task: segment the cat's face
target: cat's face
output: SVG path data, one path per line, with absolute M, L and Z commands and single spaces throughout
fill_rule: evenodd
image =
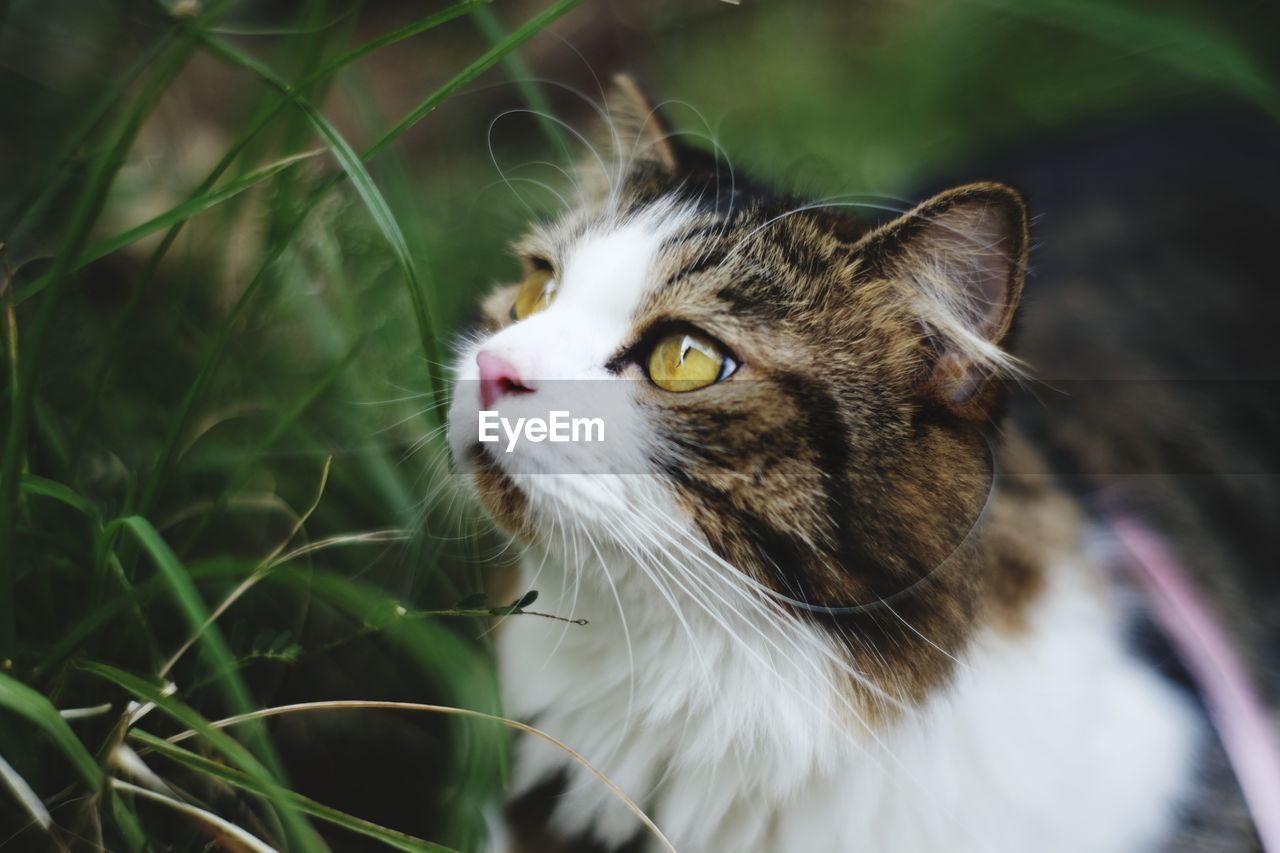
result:
M 459 354 L 449 436 L 456 460 L 492 517 L 511 532 L 554 549 L 560 528 L 576 525 L 598 540 L 637 538 L 622 548 L 633 555 L 646 539 L 655 558 L 683 556 L 687 572 L 737 572 L 743 587 L 827 628 L 855 654 L 868 646 L 913 693 L 940 677 L 939 655 L 925 663 L 891 660 L 896 639 L 877 609 L 885 599 L 937 644 L 957 648 L 969 631 L 979 591 L 969 535 L 990 492 L 991 460 L 982 432 L 998 404 L 997 374 L 1011 365 L 1001 349 L 1021 286 L 1026 240 L 1025 209 L 1015 192 L 997 185 L 973 185 L 945 194 L 874 230 L 843 213 L 751 191 L 710 157 L 671 146 L 647 109 L 625 86 L 613 107 L 619 167 L 556 223 L 537 226 L 517 245 L 527 276 L 487 297 L 476 336 Z M 477 439 L 477 410 L 493 410 L 509 420 L 595 406 L 604 412 L 606 440 L 597 444 L 524 443 L 515 453 Z

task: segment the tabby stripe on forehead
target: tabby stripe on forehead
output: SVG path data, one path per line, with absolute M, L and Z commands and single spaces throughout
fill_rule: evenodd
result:
M 825 260 L 811 247 L 803 243 L 799 239 L 793 240 L 782 239 L 772 245 L 780 252 L 785 263 L 801 274 L 807 277 L 816 277 L 820 275 Z
M 668 284 L 675 284 L 689 277 L 721 265 L 729 254 L 727 241 L 714 239 L 723 236 L 730 224 L 723 222 L 711 222 L 692 227 L 669 238 L 663 245 L 662 249 L 678 251 L 688 246 L 695 246 L 704 241 L 711 245 L 699 246 L 693 259 L 686 263 L 668 279 Z
M 792 295 L 787 289 L 785 281 L 774 276 L 768 271 L 758 270 L 729 287 L 723 287 L 716 291 L 715 296 L 738 314 L 767 319 L 780 319 L 788 313 Z
M 692 225 L 670 239 L 668 243 L 693 243 L 705 240 L 713 236 L 719 238 L 723 237 L 733 226 L 732 220 L 718 218 Z
M 673 275 L 668 279 L 668 284 L 675 284 L 695 275 L 720 266 L 725 260 L 728 254 L 726 250 L 717 249 L 713 251 L 703 251 L 691 261 L 683 266 Z

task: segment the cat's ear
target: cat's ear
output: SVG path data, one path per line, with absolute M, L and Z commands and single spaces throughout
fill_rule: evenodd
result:
M 1029 236 L 1026 206 L 1018 191 L 996 183 L 976 183 L 938 194 L 910 212 L 868 234 L 859 242 L 863 256 L 874 269 L 904 286 L 911 310 L 928 335 L 920 393 L 963 415 L 981 417 L 986 414 L 993 379 L 1018 372 L 1019 363 L 1001 347 L 1010 330 L 1024 283 Z
M 631 176 L 639 172 L 663 180 L 674 178 L 679 169 L 677 148 L 662 117 L 632 78 L 625 75 L 617 75 L 614 79 L 601 108 L 601 115 L 588 137 L 592 150 L 579 167 L 580 187 L 588 197 L 604 197 L 617 189 Z
M 614 78 L 605 102 L 606 123 L 611 126 L 609 136 L 616 153 L 629 163 L 641 161 L 655 163 L 674 175 L 678 166 L 676 148 L 672 141 L 668 127 L 656 108 L 631 76 L 619 73 Z

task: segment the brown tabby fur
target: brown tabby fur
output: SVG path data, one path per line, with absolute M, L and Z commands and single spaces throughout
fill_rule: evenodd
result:
M 1015 634 L 1026 628 L 1026 613 L 1044 587 L 1048 563 L 1077 548 L 1086 514 L 1015 424 L 1003 422 L 1006 365 L 934 321 L 918 299 L 921 289 L 977 282 L 942 296 L 977 337 L 1008 347 L 1027 262 L 1027 213 L 1019 193 L 998 183 L 971 184 L 933 197 L 915 210 L 880 226 L 731 183 L 721 165 L 709 156 L 674 145 L 632 83 L 623 80 L 610 107 L 614 130 L 604 141 L 631 159 L 615 210 L 604 210 L 612 180 L 599 172 L 584 172 L 587 200 L 558 224 L 539 226 L 515 247 L 521 255 L 555 263 L 560 249 L 600 216 L 621 219 L 671 195 L 698 211 L 661 250 L 654 272 L 656 286 L 609 366 L 619 378 L 638 381 L 638 398 L 668 448 L 651 459 L 717 555 L 796 603 L 794 615 L 823 626 L 847 651 L 850 660 L 889 694 L 916 703 L 947 681 L 965 644 L 983 626 Z M 654 329 L 693 326 L 722 342 L 741 366 L 729 380 L 706 391 L 672 395 L 645 384 L 640 358 Z M 492 516 L 512 531 L 532 537 L 523 496 L 510 480 L 487 463 L 479 468 L 478 493 Z M 553 785 L 512 810 L 513 823 L 532 851 L 587 850 L 540 835 L 538 798 L 554 797 Z M 493 331 L 507 324 L 515 286 L 495 292 L 483 305 L 482 325 Z M 1251 837 L 1227 773 L 1224 838 Z M 1116 453 L 1115 448 L 1081 431 L 1063 438 L 1077 458 Z M 883 705 L 850 682 L 869 717 L 887 713 Z

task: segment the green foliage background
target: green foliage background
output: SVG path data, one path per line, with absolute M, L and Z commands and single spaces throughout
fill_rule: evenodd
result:
M 823 196 L 858 191 L 900 206 L 913 187 L 992 150 L 1050 139 L 1075 127 L 1180 111 L 1241 110 L 1280 115 L 1274 45 L 1277 15 L 1270 5 L 1086 0 L 943 0 L 903 3 L 534 0 L 494 3 L 204 0 L 9 0 L 0 4 L 0 239 L 5 245 L 0 310 L 5 351 L 0 423 L 0 846 L 9 849 L 204 849 L 228 838 L 208 823 L 214 814 L 278 849 L 477 849 L 483 834 L 482 808 L 502 787 L 505 730 L 484 720 L 375 709 L 297 712 L 217 730 L 209 722 L 284 703 L 342 699 L 435 703 L 501 715 L 486 639 L 485 571 L 508 561 L 510 551 L 453 489 L 439 426 L 450 342 L 484 288 L 514 271 L 503 249 L 528 218 L 554 210 L 600 79 L 620 70 L 637 71 L 682 131 L 722 147 L 739 167 Z

